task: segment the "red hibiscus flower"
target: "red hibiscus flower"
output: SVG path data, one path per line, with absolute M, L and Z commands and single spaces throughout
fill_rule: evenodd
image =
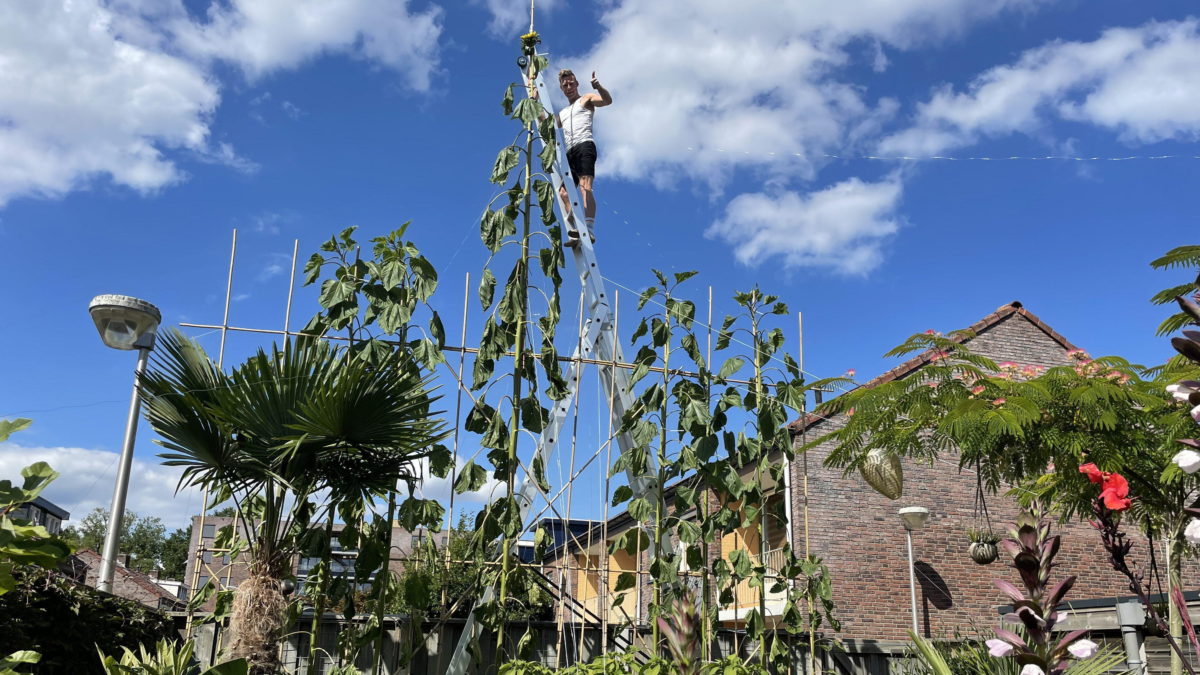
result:
M 1123 511 L 1131 507 L 1131 501 L 1128 497 L 1129 487 L 1127 480 L 1119 474 L 1111 473 L 1104 475 L 1103 488 L 1100 497 L 1108 509 L 1117 512 Z
M 1079 467 L 1080 472 L 1087 475 L 1091 483 L 1100 483 L 1104 478 L 1104 472 L 1100 471 L 1094 463 L 1087 463 Z

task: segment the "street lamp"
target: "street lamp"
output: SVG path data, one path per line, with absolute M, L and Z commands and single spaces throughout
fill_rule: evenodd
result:
M 101 295 L 94 298 L 89 306 L 89 311 L 104 343 L 111 348 L 127 351 L 138 350 L 134 387 L 129 411 L 117 478 L 113 496 L 97 586 L 97 590 L 111 593 L 128 488 L 140 405 L 139 389 L 141 376 L 145 369 L 150 352 L 153 348 L 161 315 L 157 307 L 140 299 L 118 295 Z
M 907 507 L 899 509 L 899 514 L 905 528 L 907 536 L 910 583 L 911 605 L 913 629 L 914 637 L 919 635 L 917 604 L 915 588 L 915 570 L 912 541 L 912 531 L 923 528 L 929 516 L 929 509 L 922 507 Z

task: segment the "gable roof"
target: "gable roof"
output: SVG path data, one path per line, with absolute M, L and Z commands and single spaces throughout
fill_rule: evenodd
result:
M 1023 317 L 1067 351 L 1077 349 L 1075 345 L 1023 306 L 1021 302 L 1015 301 L 1002 306 L 966 329 L 977 335 L 1015 316 Z M 920 354 L 860 385 L 854 389 L 862 387 L 872 388 L 902 378 L 929 363 L 937 351 L 931 349 Z M 789 431 L 794 435 L 827 419 L 825 416 L 809 413 L 802 420 L 798 419 L 788 424 Z M 614 530 L 620 532 L 634 523 L 629 511 L 625 510 L 610 517 L 607 526 L 610 537 Z M 557 548 L 549 553 L 558 554 L 560 550 L 566 555 L 578 551 L 578 541 L 572 538 L 565 547 Z M 663 489 L 664 499 L 672 504 L 675 490 L 684 479 L 680 480 Z M 592 534 L 598 536 L 592 541 L 601 542 L 599 536 L 605 526 L 604 521 L 599 521 L 592 527 Z M 968 340 L 963 335 L 954 335 L 950 339 L 960 344 Z
M 1015 301 L 1002 306 L 966 329 L 977 335 L 1015 315 L 1023 317 L 1066 350 L 1075 350 L 1076 346 L 1023 306 L 1021 302 Z M 899 365 L 852 389 L 863 388 L 872 388 L 904 377 L 931 362 L 938 350 L 931 349 L 923 352 Z M 793 433 L 797 433 L 827 418 L 810 412 L 803 418 L 789 423 L 788 427 Z M 969 340 L 961 335 L 955 335 L 948 338 L 960 344 Z
M 181 600 L 167 589 L 161 586 L 147 574 L 118 563 L 114 567 L 114 572 L 128 579 L 148 592 L 157 596 L 162 600 L 182 604 Z M 102 558 L 100 554 L 89 548 L 84 548 L 75 553 L 67 560 L 72 569 L 78 564 L 88 568 L 99 568 Z M 87 571 L 83 570 L 83 580 L 86 580 Z

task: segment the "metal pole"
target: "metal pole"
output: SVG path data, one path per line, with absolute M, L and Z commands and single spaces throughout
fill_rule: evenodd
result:
M 139 349 L 138 361 L 135 371 L 135 379 L 125 433 L 118 474 L 111 506 L 108 529 L 106 534 L 97 589 L 102 592 L 111 593 L 127 495 L 140 407 L 140 378 L 145 369 L 151 349 L 143 347 Z
M 911 609 L 912 615 L 912 630 L 915 637 L 920 635 L 918 624 L 917 602 L 915 588 L 915 572 L 912 542 L 912 530 L 906 527 L 910 578 Z

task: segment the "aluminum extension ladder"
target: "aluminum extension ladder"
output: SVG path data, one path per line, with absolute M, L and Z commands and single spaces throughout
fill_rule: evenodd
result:
M 551 176 L 554 193 L 553 199 L 564 227 L 578 232 L 579 245 L 571 248 L 578 277 L 583 288 L 588 317 L 583 327 L 582 341 L 576 348 L 573 357 L 608 362 L 625 362 L 615 330 L 615 317 L 588 233 L 580 226 L 585 223 L 581 202 L 573 181 L 567 181 L 563 168 L 567 166 L 563 145 L 556 142 L 556 155 Z M 570 403 L 576 396 L 582 363 L 573 360 L 566 373 L 568 394 L 551 409 L 549 422 L 541 434 L 535 456 L 547 467 L 566 422 Z M 607 397 L 611 393 L 611 417 L 614 428 L 620 428 L 624 413 L 633 405 L 628 369 L 598 366 L 601 382 Z M 445 675 L 464 675 L 470 663 L 469 646 L 477 629 L 473 607 Z M 649 476 L 656 472 L 655 459 L 648 455 L 644 474 L 635 477 L 632 467 L 625 470 L 634 498 L 647 497 L 659 500 L 661 488 Z M 537 487 L 535 481 L 526 477 L 516 498 L 523 523 L 528 519 Z M 533 79 L 542 105 L 548 115 L 556 117 L 558 108 L 553 103 L 556 93 L 546 86 L 542 71 Z M 633 439 L 627 432 L 617 435 L 618 450 L 623 454 L 634 449 Z M 566 214 L 559 195 L 562 188 L 566 189 L 572 207 Z M 494 588 L 488 587 L 478 603 L 490 602 L 494 596 Z M 664 551 L 671 552 L 671 543 L 668 538 L 663 545 Z M 545 142 L 538 134 L 538 141 L 544 149 Z M 655 555 L 651 538 L 651 555 Z M 524 67 L 518 62 L 525 78 Z

